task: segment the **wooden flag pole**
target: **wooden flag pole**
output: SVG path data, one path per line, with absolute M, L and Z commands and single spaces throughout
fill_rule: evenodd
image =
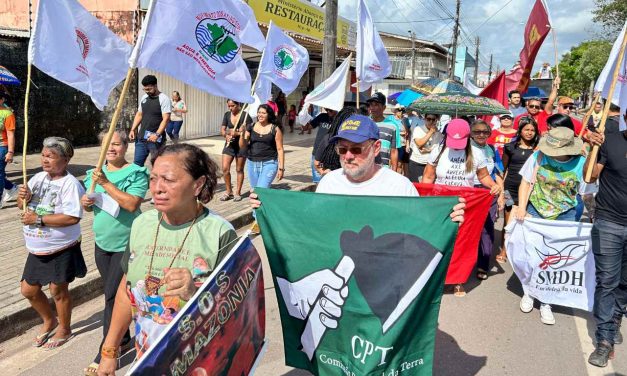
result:
M 622 36 L 622 43 L 614 69 L 610 88 L 606 100 L 599 127 L 597 128 L 597 132 L 604 133 L 606 123 L 610 107 L 614 93 L 617 80 L 623 60 L 627 43 L 627 30 Z M 589 182 L 591 178 L 594 166 L 596 165 L 596 160 L 599 148 L 599 145 L 594 145 L 589 156 L 590 160 L 586 172 L 584 181 Z
M 556 77 L 560 77 L 559 71 L 558 52 L 557 43 L 557 39 L 555 29 L 554 27 L 551 27 L 551 29 L 553 40 L 554 49 L 555 63 L 556 73 Z
M 129 68 L 125 79 L 123 87 L 118 100 L 117 105 L 110 123 L 108 131 L 102 142 L 99 159 L 94 171 L 101 171 L 103 165 L 105 160 L 107 151 L 109 147 L 119 119 L 123 104 L 128 92 L 132 76 L 135 69 L 133 68 Z M 92 178 L 92 183 L 89 189 L 89 193 L 93 193 L 96 185 L 95 181 Z
M 22 163 L 23 185 L 25 187 L 27 187 L 27 163 L 28 133 L 29 125 L 28 118 L 29 98 L 31 82 L 32 65 L 29 62 L 27 69 L 27 80 L 25 96 L 24 109 L 24 136 L 22 154 Z M 23 208 L 23 213 L 26 213 L 28 206 L 26 202 L 22 202 Z
M 578 136 L 580 139 L 587 128 L 587 124 L 596 104 L 597 104 L 600 98 L 600 93 L 597 93 L 592 102 L 590 108 L 585 115 L 582 121 L 582 127 Z

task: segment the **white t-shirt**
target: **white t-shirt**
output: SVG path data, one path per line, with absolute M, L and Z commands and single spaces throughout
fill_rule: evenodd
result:
M 437 147 L 433 149 L 429 157 L 428 163 L 436 167 L 436 178 L 435 183 L 450 186 L 473 187 L 477 169 L 487 167 L 483 153 L 480 149 L 472 146 L 473 160 L 473 170 L 470 172 L 466 172 L 466 161 L 465 150 L 456 150 L 448 148 L 445 149 L 436 166 L 435 161 L 440 151 L 441 147 Z
M 405 177 L 387 168 L 380 168 L 378 172 L 369 180 L 361 183 L 354 183 L 348 180 L 348 179 L 341 168 L 324 175 L 317 187 L 316 192 L 320 193 L 350 195 L 383 196 L 392 196 L 415 197 L 419 196 L 418 192 L 412 183 Z
M 483 147 L 472 145 L 473 154 L 473 158 L 483 158 L 484 160 L 489 174 L 492 174 L 496 167 L 495 158 L 495 152 L 488 144 Z M 481 183 L 475 174 L 474 181 L 474 185 L 480 185 Z M 480 150 L 482 154 L 474 154 L 476 150 Z
M 411 138 L 410 143 L 410 147 L 412 151 L 410 158 L 411 161 L 424 165 L 428 163 L 429 156 L 432 149 L 438 145 L 443 139 L 443 135 L 438 131 L 432 134 L 429 140 L 420 148 L 416 145 L 415 140 L 423 138 L 427 135 L 428 131 L 425 125 L 419 125 L 414 128 Z
M 65 177 L 55 180 L 51 180 L 47 172 L 40 172 L 28 181 L 28 186 L 32 194 L 32 198 L 28 205 L 29 210 L 36 212 L 38 215 L 63 214 L 82 219 L 83 212 L 79 201 L 85 191 L 78 180 L 68 172 Z M 34 225 L 23 226 L 23 230 L 26 246 L 30 253 L 41 255 L 52 254 L 67 247 L 81 238 L 80 222 L 74 225 L 63 227 L 51 227 L 45 226 L 40 228 Z

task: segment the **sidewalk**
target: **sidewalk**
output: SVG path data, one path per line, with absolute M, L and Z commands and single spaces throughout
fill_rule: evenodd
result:
M 0 212 L 0 225 L 3 230 L 0 248 L 0 300 L 3 304 L 0 308 L 0 342 L 11 338 L 40 323 L 39 317 L 20 293 L 20 280 L 27 255 L 22 234 L 22 227 L 18 219 L 19 211 L 14 202 L 9 202 Z M 315 136 L 315 132 L 309 135 L 286 134 L 284 138 L 285 150 L 285 178 L 280 182 L 275 182 L 272 187 L 276 189 L 303 190 L 313 189 L 310 166 L 311 147 Z M 93 214 L 87 212 L 81 222 L 82 232 L 82 248 L 88 270 L 85 278 L 75 280 L 70 287 L 75 306 L 101 295 L 101 280 L 95 265 L 94 256 L 94 239 L 92 229 Z M 236 229 L 252 222 L 252 212 L 246 199 L 240 202 L 220 202 L 219 198 L 225 190 L 223 180 L 219 179 L 218 189 L 214 198 L 207 206 L 231 222 Z M 82 182 L 86 170 L 93 168 L 98 158 L 100 147 L 77 148 L 68 170 Z M 224 142 L 220 136 L 187 141 L 204 149 L 221 167 L 221 153 Z M 7 177 L 15 183 L 21 183 L 21 154 L 14 159 L 20 163 L 7 166 Z M 27 159 L 28 172 L 29 177 L 41 170 L 39 154 L 28 154 Z M 134 145 L 130 144 L 126 159 L 132 161 Z M 152 210 L 152 205 L 147 201 L 142 204 L 142 211 Z M 242 192 L 248 192 L 250 186 L 246 178 Z M 235 182 L 235 162 L 230 171 Z

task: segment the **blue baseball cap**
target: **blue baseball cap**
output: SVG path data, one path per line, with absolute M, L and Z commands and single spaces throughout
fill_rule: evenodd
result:
M 337 134 L 329 142 L 336 142 L 341 139 L 344 139 L 356 143 L 361 143 L 371 139 L 375 140 L 379 140 L 379 129 L 376 123 L 368 117 L 363 115 L 352 115 L 341 124 Z

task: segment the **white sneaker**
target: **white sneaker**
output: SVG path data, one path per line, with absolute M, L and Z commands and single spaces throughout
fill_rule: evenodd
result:
M 529 295 L 525 294 L 524 294 L 520 302 L 520 309 L 522 312 L 527 313 L 531 312 L 533 309 L 534 300 Z
M 10 201 L 15 201 L 17 197 L 18 193 L 19 186 L 15 185 L 12 189 L 8 190 L 4 190 L 2 197 L 2 203 L 6 203 Z
M 547 325 L 554 325 L 555 323 L 555 319 L 550 305 L 546 304 L 541 304 L 540 309 L 541 318 L 541 322 Z

